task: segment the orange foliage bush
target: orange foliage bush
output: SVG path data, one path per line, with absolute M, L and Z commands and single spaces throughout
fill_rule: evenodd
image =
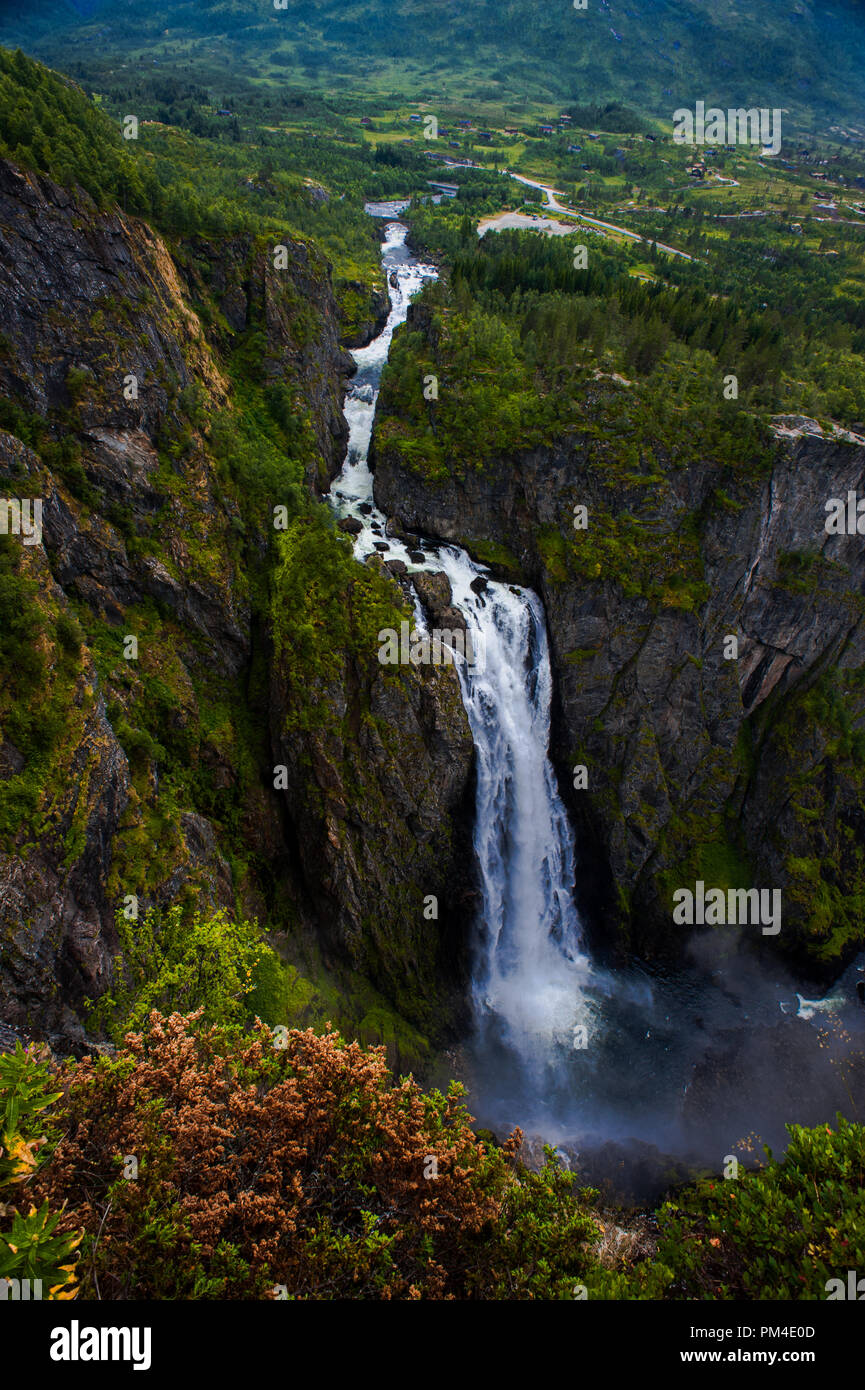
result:
M 380 1048 L 365 1050 L 333 1033 L 286 1032 L 280 1048 L 262 1024 L 251 1037 L 226 1028 L 195 1028 L 197 1017 L 151 1015 L 147 1033 L 129 1035 L 117 1056 L 67 1064 L 61 1072 L 63 1137 L 37 1183 L 38 1195 L 65 1209 L 64 1224 L 89 1233 L 79 1271 L 85 1298 L 261 1298 L 282 1284 L 290 1298 L 399 1298 L 472 1296 L 487 1277 L 488 1243 L 482 1238 L 500 1219 L 514 1177 L 518 1130 L 501 1150 L 484 1144 L 474 1135 L 457 1085 L 447 1095 L 423 1093 L 412 1080 L 393 1081 Z

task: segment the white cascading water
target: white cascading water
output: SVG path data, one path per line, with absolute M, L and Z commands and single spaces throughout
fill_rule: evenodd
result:
M 482 895 L 481 919 L 478 923 L 474 997 L 480 1035 L 488 1031 L 538 1079 L 553 1049 L 570 1043 L 574 1027 L 585 1019 L 589 961 L 580 948 L 580 926 L 573 900 L 574 856 L 570 830 L 548 756 L 552 684 L 544 615 L 539 599 L 530 590 L 496 582 L 459 547 L 419 541 L 416 551 L 386 533 L 385 517 L 373 505 L 373 481 L 367 460 L 379 383 L 395 328 L 405 320 L 411 298 L 436 269 L 416 263 L 405 248 L 406 226 L 394 221 L 386 225 L 383 264 L 389 280 L 391 308 L 385 329 L 368 346 L 353 353 L 358 369 L 343 407 L 350 431 L 346 464 L 331 490 L 330 501 L 339 517 L 354 516 L 364 525 L 354 544 L 359 560 L 378 550 L 384 558 L 401 559 L 410 571 L 444 571 L 450 581 L 454 604 L 463 612 L 478 660 L 474 665 L 458 659 L 459 676 L 477 756 L 477 790 L 474 838 Z
M 504 1021 L 512 1044 L 524 1060 L 548 1054 L 552 1043 L 566 1044 L 583 1012 L 582 988 L 588 976 L 588 961 L 580 950 L 580 927 L 573 901 L 574 856 L 570 830 L 548 756 L 552 686 L 544 616 L 539 600 L 531 591 L 492 582 L 478 595 L 469 586 L 478 571 L 460 552 L 443 557 L 456 602 L 482 640 L 483 666 L 461 665 L 464 700 L 477 753 L 477 784 L 474 841 L 482 887 L 482 912 L 478 932 L 480 949 L 475 978 L 475 996 L 480 1024 Z

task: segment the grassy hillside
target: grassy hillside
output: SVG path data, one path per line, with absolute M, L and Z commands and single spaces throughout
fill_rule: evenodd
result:
M 302 82 L 324 91 L 348 87 L 424 98 L 456 95 L 471 101 L 506 101 L 516 114 L 528 102 L 624 100 L 657 118 L 669 118 L 676 107 L 703 98 L 710 102 L 785 107 L 797 124 L 811 129 L 852 122 L 865 134 L 861 119 L 865 82 L 861 62 L 865 20 L 861 6 L 842 0 L 829 10 L 814 0 L 778 5 L 775 0 L 754 0 L 746 7 L 727 0 L 594 0 L 582 12 L 565 2 L 544 7 L 533 0 L 472 0 L 442 0 L 433 7 L 418 0 L 287 0 L 287 8 L 275 11 L 272 0 L 182 0 L 143 7 L 134 0 L 55 0 L 39 8 L 14 3 L 1 7 L 0 43 L 19 44 L 50 63 L 90 78 L 145 63 L 194 75 L 211 84 L 256 86 Z

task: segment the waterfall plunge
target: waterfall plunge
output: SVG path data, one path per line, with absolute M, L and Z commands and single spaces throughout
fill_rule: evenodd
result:
M 552 684 L 544 616 L 540 602 L 531 591 L 489 580 L 486 571 L 456 546 L 431 546 L 427 563 L 414 563 L 402 543 L 388 536 L 389 557 L 402 559 L 409 570 L 444 570 L 451 584 L 454 602 L 464 613 L 476 651 L 485 653 L 485 661 L 474 666 L 459 662 L 459 675 L 477 756 L 477 790 L 474 839 L 483 903 L 477 928 L 473 991 L 480 1047 L 486 1039 L 506 1050 L 536 1083 L 558 1049 L 573 1046 L 573 1027 L 585 1021 L 587 1006 L 583 991 L 590 974 L 589 959 L 580 951 L 580 925 L 573 902 L 574 856 L 569 826 L 548 757 Z M 384 330 L 368 347 L 353 352 L 358 368 L 344 407 L 350 434 L 346 464 L 330 495 L 338 515 L 359 517 L 364 529 L 356 539 L 355 554 L 363 560 L 385 535 L 385 517 L 372 505 L 372 480 L 367 459 L 380 378 L 395 328 L 405 320 L 411 297 L 435 269 L 415 263 L 406 253 L 404 225 L 389 223 L 382 258 L 386 271 L 396 270 L 396 285 L 390 285 L 391 310 Z M 487 582 L 479 594 L 470 586 L 483 574 Z

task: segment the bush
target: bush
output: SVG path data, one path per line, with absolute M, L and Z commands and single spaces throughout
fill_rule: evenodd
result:
M 191 1012 L 200 1009 L 203 1024 L 244 1023 L 251 1013 L 246 1001 L 256 987 L 260 968 L 273 953 L 262 939 L 256 922 L 231 920 L 223 909 L 206 917 L 199 911 L 189 912 L 177 904 L 166 911 L 150 908 L 140 920 L 128 920 L 121 909 L 116 919 L 120 950 L 114 961 L 114 988 L 92 1007 L 91 1024 L 104 1028 L 115 1042 L 120 1043 L 128 1030 L 144 1027 L 152 1009 Z
M 825 1125 L 810 1129 L 789 1125 L 790 1143 L 783 1160 L 775 1161 L 767 1148 L 768 1165 L 754 1171 L 741 1172 L 737 1180 L 704 1180 L 661 1209 L 659 1256 L 674 1271 L 676 1297 L 766 1300 L 824 1300 L 827 1281 L 865 1266 L 865 1129 L 838 1116 L 836 1131 Z
M 425 1095 L 412 1080 L 391 1078 L 380 1047 L 367 1051 L 332 1032 L 269 1031 L 260 1024 L 251 1039 L 230 1028 L 202 1028 L 200 1017 L 153 1015 L 146 1035 L 132 1034 L 116 1057 L 67 1064 L 62 1075 L 64 1136 L 39 1180 L 40 1195 L 54 1207 L 66 1201 L 65 1225 L 86 1228 L 83 1292 L 112 1298 L 263 1298 L 281 1284 L 291 1299 L 566 1298 L 594 1265 L 588 1248 L 598 1232 L 585 1204 L 592 1193 L 573 1194 L 573 1178 L 549 1162 L 541 1174 L 528 1174 L 515 1162 L 519 1131 L 500 1149 L 484 1143 L 472 1132 L 459 1085 Z

